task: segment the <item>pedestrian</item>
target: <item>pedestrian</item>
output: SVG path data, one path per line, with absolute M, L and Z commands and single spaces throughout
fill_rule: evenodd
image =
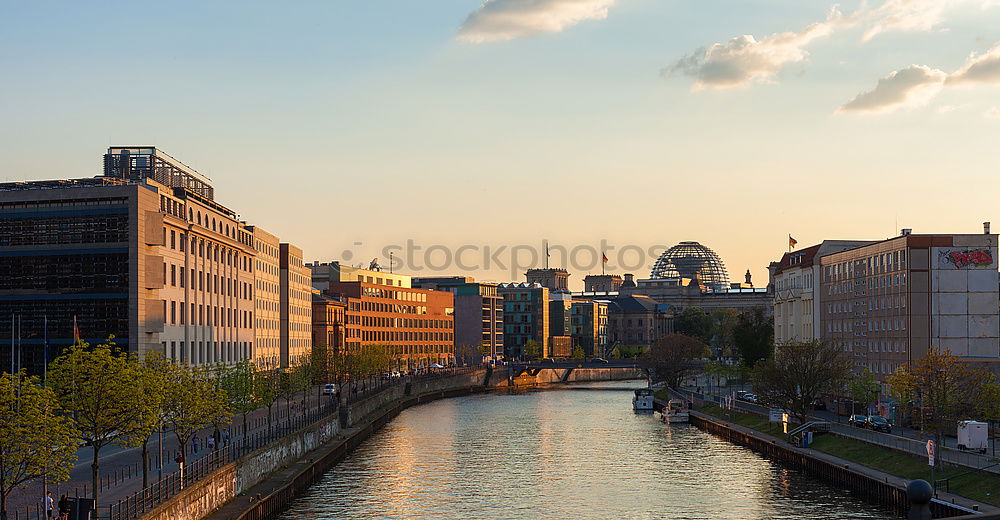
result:
M 40 501 L 43 505 L 43 509 L 47 518 L 53 518 L 53 499 L 50 492 L 46 492 L 46 495 L 42 497 Z
M 210 451 L 215 449 L 215 438 L 210 436 L 207 440 L 207 447 Z
M 64 493 L 60 498 L 58 502 L 59 520 L 68 520 L 71 512 L 71 505 L 69 499 Z
M 196 454 L 199 450 L 199 438 L 196 436 L 194 436 L 193 441 L 193 450 Z

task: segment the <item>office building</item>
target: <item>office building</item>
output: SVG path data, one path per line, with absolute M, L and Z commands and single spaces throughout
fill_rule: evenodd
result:
M 498 294 L 504 298 L 504 346 L 507 357 L 521 359 L 525 357 L 524 345 L 529 341 L 534 341 L 538 344 L 540 357 L 549 357 L 550 320 L 549 289 L 537 283 L 502 283 L 498 287 Z
M 455 348 L 464 348 L 473 347 L 475 351 L 488 360 L 502 359 L 504 354 L 504 323 L 503 298 L 499 295 L 497 283 L 476 283 L 472 277 L 423 277 L 411 279 L 414 287 L 433 290 L 451 292 L 454 296 L 455 320 Z
M 311 348 L 312 325 L 311 327 L 312 304 L 311 271 L 303 264 L 302 250 L 288 243 L 281 243 L 279 247 L 280 287 L 280 323 L 279 332 L 280 366 L 287 367 L 307 361 Z
M 967 360 L 996 362 L 1000 356 L 1000 316 L 998 310 L 997 235 L 989 233 L 987 224 L 984 234 L 938 234 L 916 235 L 907 230 L 897 237 L 822 256 L 820 260 L 822 301 L 821 315 L 822 339 L 844 348 L 855 361 L 856 373 L 868 368 L 883 385 L 884 393 L 886 378 L 908 362 L 923 357 L 930 347 L 939 347 Z
M 605 357 L 608 344 L 608 336 L 609 302 L 605 300 L 573 300 L 571 308 L 571 334 L 574 349 L 579 346 L 587 357 Z
M 346 335 L 345 331 L 346 311 L 347 303 L 343 299 L 326 295 L 313 288 L 311 292 L 312 302 L 312 318 L 311 322 L 312 334 L 312 345 L 328 347 L 334 351 L 339 351 L 344 348 Z

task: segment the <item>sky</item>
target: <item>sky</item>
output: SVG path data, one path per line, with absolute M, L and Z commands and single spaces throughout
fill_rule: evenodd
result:
M 100 2 L 3 2 L 0 8 L 0 176 L 6 181 L 82 177 L 99 175 L 103 151 L 110 145 L 155 145 L 213 179 L 217 199 L 249 221 L 302 248 L 307 260 L 387 263 L 391 251 L 395 271 L 421 275 L 460 274 L 493 281 L 522 280 L 523 267 L 544 265 L 544 242 L 549 242 L 552 266 L 567 262 L 576 289 L 584 275 L 602 270 L 594 254 L 607 253 L 606 271 L 646 277 L 658 252 L 684 239 L 700 241 L 722 255 L 735 282 L 749 268 L 758 286 L 766 281 L 767 265 L 787 250 L 789 233 L 804 247 L 826 239 L 883 239 L 911 227 L 915 233 L 980 232 L 983 220 L 1000 223 L 998 164 L 1000 145 L 1000 0 L 878 0 L 841 2 L 776 0 L 435 0 L 360 2 Z

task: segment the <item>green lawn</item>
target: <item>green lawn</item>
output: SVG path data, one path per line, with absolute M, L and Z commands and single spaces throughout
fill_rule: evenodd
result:
M 919 479 L 930 480 L 930 469 L 927 464 L 926 458 L 908 455 L 896 451 L 855 440 L 831 435 L 816 435 L 810 447 L 817 450 L 881 471 L 907 479 Z M 951 492 L 967 498 L 1000 507 L 1000 478 L 980 473 L 967 474 L 967 469 L 945 466 L 937 470 L 935 477 L 939 482 L 939 490 Z M 774 423 L 768 423 L 767 419 L 759 416 L 721 409 L 713 404 L 700 408 L 701 411 L 753 429 L 779 437 L 783 436 L 781 426 Z M 940 481 L 946 478 L 952 479 L 946 484 Z

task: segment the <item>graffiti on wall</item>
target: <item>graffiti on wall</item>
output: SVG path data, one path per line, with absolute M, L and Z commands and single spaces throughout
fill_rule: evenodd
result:
M 957 250 L 943 251 L 942 254 L 946 260 L 958 268 L 962 268 L 971 266 L 980 267 L 986 267 L 993 264 L 993 256 L 991 250 L 987 249 L 969 249 L 965 250 Z

